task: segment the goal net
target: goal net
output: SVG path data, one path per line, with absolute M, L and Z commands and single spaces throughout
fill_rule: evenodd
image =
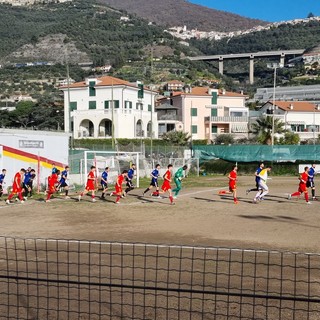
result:
M 84 184 L 86 183 L 87 175 L 90 170 L 91 166 L 95 166 L 98 179 L 100 180 L 102 174 L 106 167 L 109 167 L 108 181 L 111 185 L 115 183 L 118 175 L 124 170 L 129 170 L 132 164 L 136 164 L 136 186 L 139 187 L 139 183 L 141 175 L 142 160 L 140 152 L 128 152 L 106 151 L 84 151 L 84 159 L 81 165 L 80 172 L 81 170 L 81 183 Z

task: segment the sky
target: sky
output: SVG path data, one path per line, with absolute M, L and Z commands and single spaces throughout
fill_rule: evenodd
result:
M 254 18 L 271 22 L 275 22 L 300 18 L 306 18 L 311 11 L 316 16 L 320 16 L 320 0 L 189 0 L 189 2 L 206 6 L 215 9 L 238 14 L 245 17 Z

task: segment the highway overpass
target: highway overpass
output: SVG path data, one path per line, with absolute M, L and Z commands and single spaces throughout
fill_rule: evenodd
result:
M 247 53 L 225 54 L 217 55 L 197 56 L 191 57 L 186 57 L 190 60 L 195 61 L 219 61 L 219 73 L 223 75 L 223 64 L 224 60 L 229 59 L 249 59 L 249 80 L 251 84 L 254 82 L 254 59 L 264 57 L 280 57 L 280 63 L 284 65 L 286 56 L 291 56 L 302 55 L 305 49 L 294 49 L 292 50 L 266 51 L 255 52 Z

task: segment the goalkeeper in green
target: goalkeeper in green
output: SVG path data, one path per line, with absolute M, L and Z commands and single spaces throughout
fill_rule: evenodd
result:
M 187 170 L 188 166 L 186 165 L 182 166 L 184 167 L 179 168 L 176 172 L 174 176 L 174 181 L 176 185 L 176 188 L 172 190 L 175 194 L 174 194 L 173 198 L 177 198 L 178 195 L 182 187 L 181 186 L 181 181 L 184 176 L 184 171 Z

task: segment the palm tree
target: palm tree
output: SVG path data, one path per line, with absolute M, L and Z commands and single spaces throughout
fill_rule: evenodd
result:
M 257 137 L 257 141 L 262 144 L 265 144 L 270 145 L 272 141 L 272 137 L 273 117 L 271 116 L 261 116 L 261 117 L 257 119 L 255 123 L 252 124 L 252 133 L 256 135 Z M 286 132 L 285 125 L 280 119 L 276 118 L 274 118 L 274 129 L 273 133 L 276 134 L 282 134 Z
M 174 145 L 178 145 L 183 146 L 187 145 L 191 137 L 189 134 L 182 131 L 171 131 L 164 134 L 163 133 L 162 139 L 168 142 L 170 142 Z

